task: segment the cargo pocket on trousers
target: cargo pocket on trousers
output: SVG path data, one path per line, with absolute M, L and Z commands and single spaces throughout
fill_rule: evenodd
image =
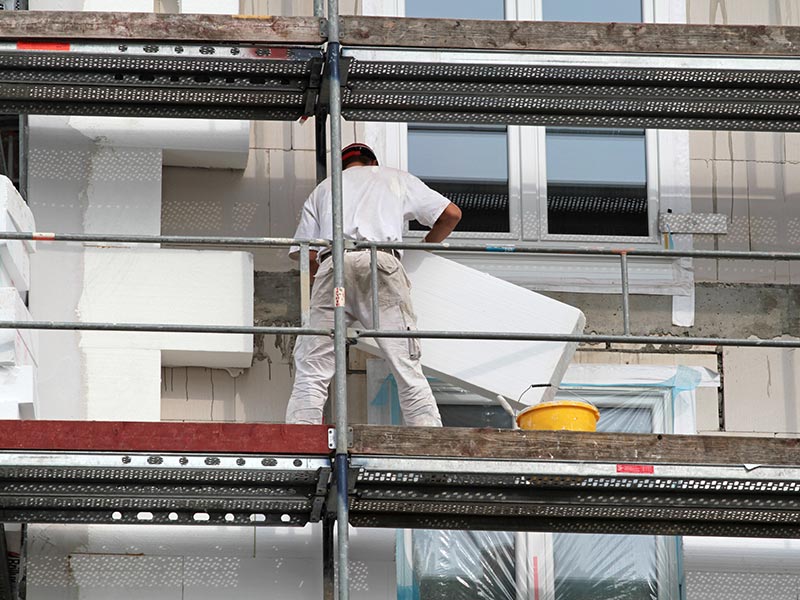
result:
M 401 306 L 400 308 L 400 312 L 406 331 L 412 332 L 417 332 L 416 319 L 410 313 Z M 409 357 L 413 360 L 419 360 L 421 357 L 421 343 L 419 338 L 408 338 L 408 347 Z
M 377 259 L 378 277 L 379 285 L 378 290 L 379 302 L 381 306 L 388 306 L 395 305 L 402 300 L 406 279 L 405 273 L 401 268 L 400 262 L 393 255 L 382 252 L 377 252 Z

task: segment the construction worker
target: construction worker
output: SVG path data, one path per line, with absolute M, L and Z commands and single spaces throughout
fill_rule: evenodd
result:
M 358 241 L 392 242 L 401 241 L 406 222 L 413 218 L 431 228 L 423 240 L 432 243 L 441 242 L 451 233 L 461 218 L 460 208 L 407 172 L 380 166 L 373 150 L 365 144 L 355 143 L 342 150 L 343 225 L 345 238 Z M 334 374 L 334 349 L 332 340 L 326 336 L 299 336 L 295 351 L 295 380 L 286 415 L 286 423 L 320 424 L 330 381 Z M 428 382 L 421 369 L 419 340 L 414 338 L 377 338 L 377 342 L 396 380 L 405 425 L 441 427 L 441 418 Z M 377 254 L 380 329 L 388 330 L 416 330 L 416 318 L 411 304 L 409 279 L 401 263 L 399 251 L 379 250 Z M 369 250 L 346 250 L 344 257 L 346 300 L 345 306 L 348 326 L 357 320 L 367 327 L 373 324 Z M 311 297 L 310 324 L 311 328 L 332 328 L 334 321 L 334 291 L 332 262 L 328 248 L 311 251 L 311 274 L 314 279 Z M 331 181 L 329 177 L 314 190 L 305 202 L 295 239 L 332 239 L 332 204 Z M 289 255 L 297 259 L 299 249 L 293 246 Z

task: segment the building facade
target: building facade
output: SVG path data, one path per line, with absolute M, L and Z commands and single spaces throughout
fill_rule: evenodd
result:
M 409 170 L 460 202 L 466 214 L 455 240 L 570 248 L 580 247 L 797 252 L 800 240 L 800 137 L 792 133 L 476 126 L 344 122 L 344 143 L 362 140 L 375 148 L 383 164 Z M 292 237 L 303 201 L 316 184 L 315 123 L 30 116 L 27 199 L 39 232 Z M 794 598 L 800 577 L 795 543 L 720 541 L 650 537 L 353 531 L 353 597 L 374 599 L 493 598 L 689 598 Z M 281 422 L 291 387 L 293 339 L 283 336 L 40 332 L 36 357 L 36 418 L 55 419 Z M 250 597 L 321 597 L 321 549 L 318 529 L 209 528 L 202 531 L 155 527 L 47 526 L 30 528 L 28 598 L 211 598 L 227 592 Z M 205 250 L 125 245 L 40 246 L 30 260 L 29 312 L 36 320 L 285 325 L 300 323 L 298 267 L 282 249 Z M 797 353 L 790 349 L 606 344 L 579 348 L 558 396 L 593 401 L 602 411 L 601 427 L 608 431 L 796 436 L 800 430 Z M 637 335 L 796 338 L 800 332 L 800 268 L 790 261 L 655 258 L 630 259 L 631 331 Z M 419 0 L 362 0 L 341 5 L 345 14 L 455 18 L 720 24 L 800 25 L 799 0 L 613 0 L 496 0 L 430 3 Z M 578 307 L 587 315 L 587 333 L 622 333 L 621 275 L 617 258 L 466 254 L 447 257 Z M 30 10 L 103 10 L 298 16 L 312 14 L 312 3 L 271 0 L 30 0 Z M 382 361 L 352 349 L 348 359 L 348 404 L 353 423 L 397 424 L 396 393 Z M 509 427 L 507 415 L 493 403 L 441 382 L 433 382 L 447 425 Z M 691 214 L 723 216 L 724 232 L 669 230 L 661 216 Z M 491 63 L 497 54 L 442 53 L 442 61 Z M 585 64 L 614 65 L 614 57 L 584 56 Z M 378 57 L 378 50 L 357 50 L 352 58 Z M 412 51 L 393 56 L 414 61 Z M 572 59 L 552 55 L 553 65 Z M 408 239 L 420 236 L 412 223 Z

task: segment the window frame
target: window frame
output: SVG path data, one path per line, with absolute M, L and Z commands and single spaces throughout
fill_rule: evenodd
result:
M 658 223 L 659 201 L 660 192 L 658 182 L 658 149 L 657 132 L 653 130 L 645 130 L 644 143 L 648 217 L 648 236 L 612 236 L 577 234 L 559 234 L 549 233 L 548 216 L 548 191 L 546 151 L 546 127 L 536 127 L 537 142 L 535 175 L 538 180 L 539 195 L 533 200 L 538 201 L 538 230 L 535 238 L 527 238 L 524 231 L 522 240 L 529 241 L 554 242 L 606 242 L 610 244 L 629 243 L 644 245 L 655 245 L 659 243 Z

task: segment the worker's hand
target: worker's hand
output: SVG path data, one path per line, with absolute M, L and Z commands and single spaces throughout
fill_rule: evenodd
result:
M 462 216 L 462 211 L 452 201 L 441 214 L 428 233 L 424 238 L 422 242 L 431 243 L 438 243 L 446 239 L 455 228 L 460 221 Z

